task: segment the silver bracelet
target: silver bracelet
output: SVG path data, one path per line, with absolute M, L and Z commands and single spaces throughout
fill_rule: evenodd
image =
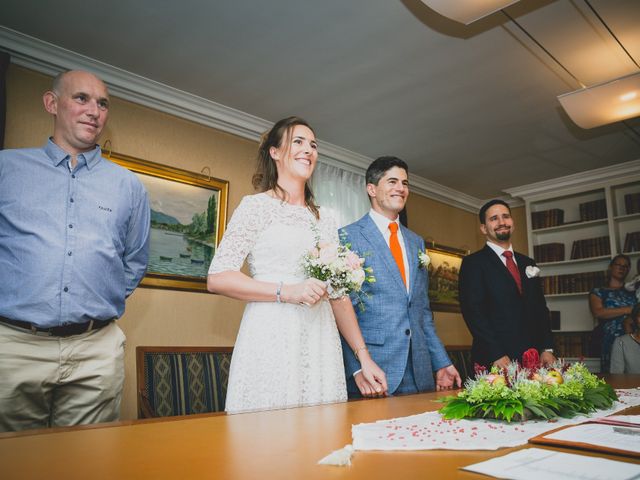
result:
M 281 292 L 283 284 L 283 283 L 284 282 L 280 281 L 277 288 L 276 293 L 276 302 L 279 303 L 283 303 L 282 299 L 281 298 Z

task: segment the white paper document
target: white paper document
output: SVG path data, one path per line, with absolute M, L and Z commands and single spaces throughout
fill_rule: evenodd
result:
M 589 423 L 570 427 L 551 434 L 545 435 L 545 438 L 555 440 L 571 442 L 579 442 L 604 447 L 633 452 L 640 453 L 640 428 L 621 427 L 612 425 Z
M 502 479 L 517 480 L 627 480 L 640 478 L 640 465 L 587 456 L 564 453 L 535 448 L 527 448 L 506 455 L 465 467 L 462 469 L 469 471 Z
M 610 416 L 593 420 L 599 423 L 604 423 L 613 425 L 628 426 L 635 426 L 640 427 L 640 415 L 613 415 Z

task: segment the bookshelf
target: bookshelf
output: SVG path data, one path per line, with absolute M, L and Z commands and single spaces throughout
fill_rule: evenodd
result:
M 574 175 L 555 180 L 507 190 L 514 197 L 520 197 L 525 201 L 529 255 L 535 259 L 540 268 L 548 307 L 554 314 L 554 336 L 566 356 L 577 357 L 590 355 L 586 343 L 594 324 L 588 303 L 588 292 L 592 287 L 604 285 L 606 269 L 611 258 L 618 253 L 625 253 L 631 257 L 632 267 L 629 278 L 636 273 L 636 263 L 640 256 L 640 161 L 634 161 L 626 168 L 620 167 L 613 173 L 603 168 L 591 175 Z

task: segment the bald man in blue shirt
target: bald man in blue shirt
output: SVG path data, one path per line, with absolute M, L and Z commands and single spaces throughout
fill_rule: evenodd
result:
M 147 193 L 138 178 L 131 172 L 103 158 L 96 142 L 108 118 L 109 98 L 106 85 L 92 73 L 71 70 L 56 77 L 51 90 L 43 95 L 44 109 L 54 117 L 54 134 L 42 148 L 7 150 L 0 152 L 0 334 L 0 432 L 118 420 L 124 376 L 124 335 L 115 322 L 124 312 L 126 299 L 142 279 L 147 265 L 150 215 Z

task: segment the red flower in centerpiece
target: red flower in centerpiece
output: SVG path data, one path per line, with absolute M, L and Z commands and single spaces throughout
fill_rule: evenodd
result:
M 523 367 L 532 370 L 537 369 L 540 363 L 539 359 L 539 355 L 537 349 L 531 348 L 523 353 L 522 360 Z
M 487 368 L 484 366 L 477 363 L 474 363 L 474 371 L 475 375 L 483 374 L 483 373 L 487 372 Z

